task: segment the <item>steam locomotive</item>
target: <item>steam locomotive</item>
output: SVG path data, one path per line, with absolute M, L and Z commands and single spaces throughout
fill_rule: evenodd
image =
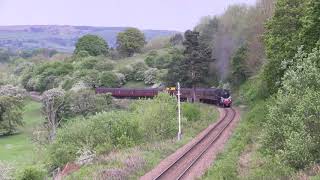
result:
M 229 91 L 224 89 L 212 88 L 198 88 L 194 89 L 188 88 L 180 88 L 180 97 L 182 101 L 186 101 L 193 102 L 197 101 L 200 102 L 214 104 L 224 107 L 230 107 L 232 104 L 232 99 Z M 120 98 L 152 98 L 160 92 L 166 92 L 172 95 L 177 96 L 177 91 L 175 87 L 163 89 L 159 88 L 142 89 L 134 88 L 112 88 L 100 87 L 96 87 L 95 90 L 97 94 L 110 93 L 113 97 Z

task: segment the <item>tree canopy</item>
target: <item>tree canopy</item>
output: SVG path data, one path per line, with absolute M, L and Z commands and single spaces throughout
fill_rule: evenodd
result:
M 302 26 L 303 9 L 305 1 L 299 0 L 277 0 L 274 16 L 268 21 L 267 26 L 267 31 L 265 35 L 266 54 L 269 61 L 267 63 L 264 70 L 264 79 L 269 89 L 269 93 L 272 94 L 276 92 L 280 85 L 281 79 L 283 77 L 285 69 L 281 69 L 281 62 L 286 59 L 292 59 L 295 55 L 297 51 L 299 46 L 303 44 L 299 40 L 299 31 L 301 30 Z
M 108 53 L 109 48 L 107 42 L 102 38 L 98 36 L 94 35 L 86 35 L 82 37 L 81 37 L 76 44 L 76 48 L 74 52 L 76 55 L 80 53 L 81 55 L 85 54 L 84 51 L 85 51 L 91 56 L 107 55 Z
M 22 116 L 23 105 L 22 100 L 18 98 L 13 96 L 0 96 L 0 135 L 3 134 L 11 134 L 15 133 L 17 126 L 19 126 L 23 125 Z
M 211 50 L 202 44 L 199 39 L 200 35 L 199 32 L 189 30 L 184 33 L 185 39 L 183 43 L 185 49 L 183 53 L 183 58 L 181 59 L 178 57 L 177 61 L 173 61 L 169 69 L 167 83 L 172 84 L 180 81 L 184 87 L 195 87 L 203 83 L 208 73 L 209 62 L 211 61 Z
M 124 31 L 125 32 L 120 32 L 117 37 L 117 48 L 118 50 L 122 55 L 130 57 L 131 56 L 135 53 L 141 51 L 145 44 L 146 43 L 144 34 L 139 29 L 135 28 L 129 28 Z

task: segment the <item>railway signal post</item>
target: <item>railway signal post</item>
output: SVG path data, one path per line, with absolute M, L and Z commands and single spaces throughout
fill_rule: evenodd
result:
M 177 90 L 178 106 L 178 124 L 179 128 L 178 133 L 178 141 L 182 140 L 181 139 L 181 108 L 180 95 L 181 97 L 180 88 L 180 84 L 178 81 L 177 86 Z

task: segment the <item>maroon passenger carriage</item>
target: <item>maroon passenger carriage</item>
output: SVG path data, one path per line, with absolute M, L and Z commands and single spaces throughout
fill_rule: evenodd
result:
M 232 104 L 232 99 L 228 90 L 215 88 L 198 88 L 194 89 L 188 88 L 182 88 L 180 89 L 181 97 L 182 101 L 198 101 L 206 103 L 216 104 L 225 107 L 230 107 Z M 96 93 L 100 94 L 107 93 L 111 93 L 112 96 L 118 98 L 152 98 L 157 95 L 158 95 L 159 92 L 167 92 L 173 95 L 177 95 L 177 90 L 174 88 L 167 88 L 166 90 L 157 88 L 144 89 L 132 88 L 111 88 L 99 87 L 97 88 L 96 89 Z M 195 99 L 193 95 L 193 94 L 195 94 Z M 192 92 L 194 91 L 195 93 Z

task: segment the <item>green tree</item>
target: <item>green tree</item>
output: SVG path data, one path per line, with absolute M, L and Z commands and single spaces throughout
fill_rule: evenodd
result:
M 189 30 L 185 32 L 185 40 L 183 43 L 185 49 L 182 54 L 178 53 L 172 57 L 172 60 L 169 66 L 168 73 L 165 79 L 167 85 L 176 85 L 177 82 L 180 82 L 182 86 L 187 87 L 192 87 L 194 88 L 199 85 L 205 83 L 205 80 L 208 73 L 209 64 L 212 60 L 211 49 L 201 43 L 199 38 L 200 34 L 195 31 Z
M 299 32 L 303 26 L 301 18 L 303 17 L 303 10 L 305 2 L 304 0 L 279 0 L 276 2 L 276 6 L 274 15 L 267 24 L 267 30 L 265 34 L 266 53 L 269 60 L 266 65 L 264 69 L 263 76 L 268 88 L 269 93 L 272 94 L 276 92 L 280 85 L 285 69 L 281 69 L 281 62 L 286 59 L 292 59 L 296 53 L 298 48 L 303 43 L 299 39 Z
M 205 47 L 201 46 L 199 38 L 199 33 L 195 31 L 191 31 L 189 30 L 185 32 L 185 40 L 183 44 L 185 48 L 184 55 L 184 59 L 181 66 L 183 74 L 181 74 L 184 86 L 185 85 L 186 86 L 195 88 L 198 85 L 204 81 L 204 79 L 208 73 L 208 69 L 209 63 L 211 59 L 211 52 Z
M 265 137 L 263 141 L 264 147 L 270 154 L 280 157 L 283 162 L 295 168 L 304 168 L 313 163 L 320 158 L 319 148 L 320 135 L 319 131 L 320 125 L 319 117 L 320 101 L 317 97 L 320 96 L 320 70 L 319 66 L 320 58 L 320 51 L 319 48 L 308 54 L 301 51 L 295 56 L 294 62 L 286 71 L 283 80 L 282 86 L 277 93 L 273 102 L 268 108 L 267 120 L 265 126 Z
M 212 18 L 210 17 L 206 17 L 202 19 L 199 25 L 195 28 L 200 34 L 200 35 L 199 39 L 202 44 L 212 49 L 213 49 L 214 41 L 216 36 L 218 32 L 219 23 L 219 19 L 216 17 Z
M 138 29 L 134 28 L 129 28 L 124 31 L 125 32 L 120 32 L 117 37 L 117 48 L 120 53 L 128 57 L 132 56 L 134 53 L 142 51 L 141 50 L 145 44 L 146 43 L 144 34 Z
M 79 52 L 83 57 L 83 54 L 87 54 L 83 51 L 87 51 L 90 56 L 108 55 L 108 50 L 109 48 L 107 42 L 102 38 L 98 36 L 94 35 L 86 35 L 82 37 L 81 37 L 76 44 L 76 48 L 74 52 L 74 53 L 76 56 Z
M 108 87 L 119 87 L 120 83 L 118 78 L 116 74 L 112 72 L 108 71 L 104 72 L 102 72 L 99 76 L 99 86 Z
M 22 116 L 23 104 L 21 100 L 19 98 L 11 96 L 0 96 L 0 133 L 5 134 L 13 134 L 16 130 L 17 126 L 19 126 L 23 125 Z
M 248 77 L 248 73 L 246 69 L 245 62 L 247 58 L 247 47 L 245 44 L 238 49 L 233 57 L 232 56 L 231 63 L 231 81 L 234 86 L 238 86 L 245 82 L 246 81 Z
M 51 89 L 43 93 L 42 98 L 42 105 L 43 113 L 46 119 L 46 125 L 49 133 L 49 137 L 48 138 L 51 143 L 55 140 L 57 131 L 57 129 L 60 125 L 62 118 L 63 111 L 65 110 L 65 91 L 61 89 Z
M 307 0 L 306 3 L 306 7 L 304 11 L 304 16 L 302 20 L 303 27 L 300 34 L 300 39 L 303 43 L 304 47 L 309 51 L 311 51 L 314 46 L 320 39 L 320 13 L 320 2 L 317 0 Z

